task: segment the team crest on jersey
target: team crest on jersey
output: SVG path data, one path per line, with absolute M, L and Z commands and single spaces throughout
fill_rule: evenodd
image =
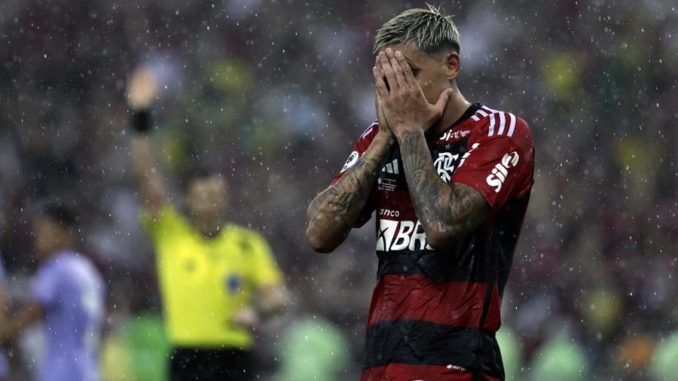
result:
M 438 174 L 443 181 L 449 182 L 454 171 L 456 162 L 459 158 L 460 154 L 454 154 L 447 152 L 440 152 L 438 156 L 434 162 L 434 165 Z

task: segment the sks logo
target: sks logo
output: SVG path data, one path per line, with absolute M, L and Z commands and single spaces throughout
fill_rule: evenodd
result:
M 496 193 L 499 193 L 508 175 L 508 170 L 513 167 L 517 165 L 519 161 L 519 155 L 514 151 L 504 155 L 499 163 L 498 162 L 492 170 L 491 174 L 487 176 L 486 181 L 489 186 L 493 187 Z
M 379 229 L 378 227 L 376 250 L 386 252 L 404 250 L 408 250 L 413 251 L 425 249 L 430 250 L 434 249 L 426 242 L 426 235 L 419 221 L 398 221 L 379 219 Z

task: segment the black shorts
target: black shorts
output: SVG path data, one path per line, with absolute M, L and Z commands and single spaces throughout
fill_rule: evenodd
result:
M 247 381 L 252 379 L 253 372 L 251 368 L 251 352 L 242 350 L 229 348 L 225 349 L 207 349 L 197 348 L 175 347 L 172 351 L 170 358 L 170 381 Z

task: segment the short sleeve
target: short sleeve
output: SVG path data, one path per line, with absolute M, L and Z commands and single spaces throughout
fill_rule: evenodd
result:
M 281 284 L 283 280 L 282 274 L 273 256 L 272 250 L 263 236 L 255 232 L 249 232 L 247 237 L 252 248 L 253 259 L 250 266 L 252 280 L 256 287 L 260 287 L 266 285 L 274 285 Z
M 52 264 L 42 268 L 37 274 L 34 280 L 30 294 L 32 298 L 40 303 L 46 309 L 54 308 L 59 303 L 59 279 L 58 268 Z
M 515 131 L 511 130 L 511 134 L 503 134 L 491 133 L 486 129 L 482 129 L 469 140 L 467 154 L 452 177 L 452 182 L 462 183 L 476 189 L 485 199 L 493 211 L 498 211 L 509 199 L 521 197 L 531 189 L 533 179 L 534 151 L 531 135 L 528 126 L 523 120 L 518 118 L 516 122 Z
M 371 143 L 378 131 L 378 123 L 374 122 L 367 130 L 365 130 L 355 143 L 352 150 L 340 171 L 333 177 L 331 184 L 336 183 L 344 174 L 347 170 L 353 166 L 369 147 Z M 354 228 L 358 228 L 364 225 L 368 221 L 370 220 L 372 213 L 375 209 L 376 201 L 376 190 L 373 190 L 369 196 L 368 200 L 365 206 L 362 210 L 358 218 L 354 224 Z
M 174 207 L 170 205 L 165 205 L 155 217 L 146 212 L 142 212 L 139 216 L 140 222 L 153 241 L 160 239 L 164 236 L 171 236 L 180 233 L 186 225 L 186 221 Z

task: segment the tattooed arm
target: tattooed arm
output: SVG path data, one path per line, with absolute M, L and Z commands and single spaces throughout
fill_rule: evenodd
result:
M 368 147 L 355 164 L 345 171 L 342 177 L 314 198 L 307 209 L 306 216 L 307 226 L 305 236 L 309 244 L 315 251 L 325 253 L 332 251 L 343 242 L 359 217 L 369 198 L 372 190 L 376 184 L 379 169 L 381 168 L 395 143 L 394 136 L 385 118 L 383 106 L 379 91 L 376 91 L 375 107 L 379 122 L 378 132 Z M 384 74 L 377 70 L 374 74 L 380 76 Z
M 452 246 L 484 221 L 489 211 L 489 206 L 481 194 L 476 190 L 466 185 L 459 183 L 447 184 L 438 176 L 434 168 L 431 155 L 423 133 L 410 133 L 400 135 L 398 139 L 407 183 L 415 208 L 416 213 L 427 235 L 428 244 L 437 249 L 444 249 Z
M 377 90 L 382 102 L 384 115 L 392 132 L 398 141 L 407 183 L 417 216 L 426 233 L 428 244 L 437 249 L 449 248 L 484 221 L 488 213 L 489 205 L 478 191 L 466 185 L 456 183 L 448 184 L 441 180 L 434 169 L 432 158 L 423 132 L 442 117 L 454 90 L 448 89 L 442 91 L 434 105 L 428 102 L 403 53 L 388 48 L 378 54 L 374 71 Z M 455 53 L 447 56 L 447 64 L 451 78 L 457 75 L 454 68 L 458 69 L 458 57 Z M 465 101 L 462 96 L 457 102 L 464 105 Z
M 307 227 L 305 235 L 310 246 L 316 251 L 325 253 L 333 251 L 345 239 L 358 218 L 361 211 L 366 204 L 371 191 L 376 183 L 378 172 L 389 153 L 393 143 L 393 138 L 386 128 L 380 126 L 380 130 L 368 148 L 353 166 L 348 169 L 340 179 L 315 197 L 307 209 L 306 216 Z

